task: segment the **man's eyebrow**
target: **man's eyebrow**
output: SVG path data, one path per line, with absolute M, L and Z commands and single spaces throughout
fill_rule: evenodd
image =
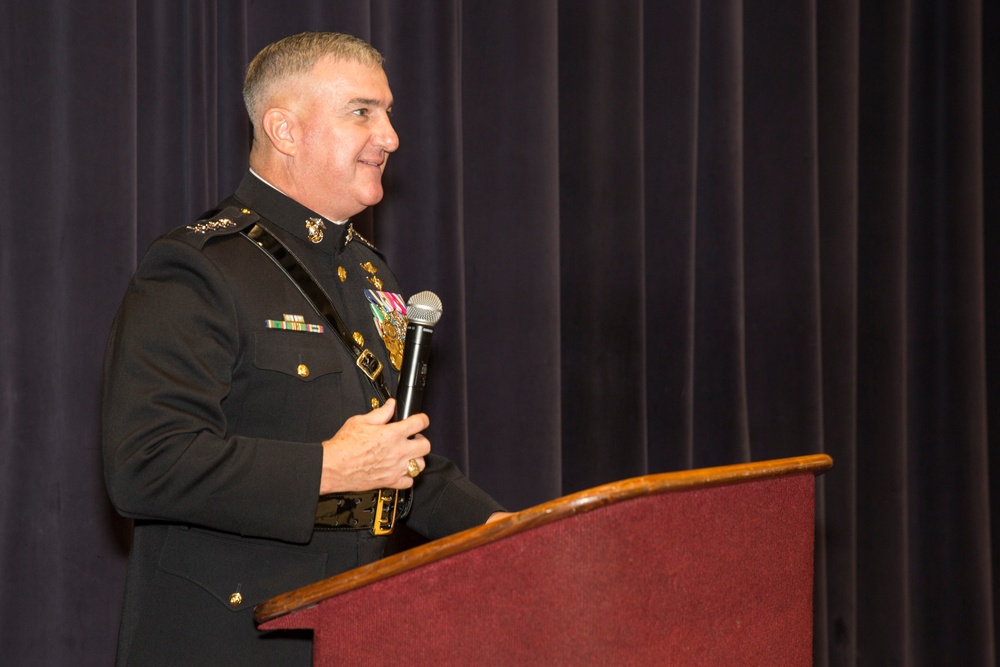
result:
M 378 107 L 385 106 L 391 106 L 392 102 L 391 101 L 386 105 L 381 100 L 357 97 L 352 99 L 348 103 L 349 105 L 372 106 Z

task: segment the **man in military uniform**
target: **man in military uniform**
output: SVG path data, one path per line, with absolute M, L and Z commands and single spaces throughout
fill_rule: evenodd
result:
M 311 647 L 308 637 L 271 636 L 255 630 L 252 606 L 272 596 L 380 558 L 388 532 L 399 520 L 428 538 L 437 538 L 504 515 L 500 507 L 447 460 L 430 453 L 424 413 L 393 421 L 406 300 L 381 254 L 355 232 L 348 219 L 382 199 L 381 175 L 399 140 L 389 120 L 393 100 L 378 52 L 360 39 L 332 33 L 306 33 L 267 46 L 249 66 L 243 93 L 254 131 L 249 170 L 234 195 L 202 219 L 168 234 L 152 244 L 130 283 L 111 333 L 106 362 L 103 422 L 106 483 L 116 509 L 136 522 L 119 641 L 119 664 L 156 665 L 310 665 Z M 364 609 L 346 622 L 344 631 L 378 650 L 377 633 Z

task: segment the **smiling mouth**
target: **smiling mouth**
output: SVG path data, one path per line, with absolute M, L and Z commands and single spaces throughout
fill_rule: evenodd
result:
M 387 155 L 385 151 L 380 151 L 373 157 L 365 158 L 363 157 L 358 159 L 359 163 L 381 170 L 383 169 L 386 161 Z
M 371 161 L 359 160 L 360 163 L 377 169 L 381 171 L 384 163 L 382 162 L 373 162 Z

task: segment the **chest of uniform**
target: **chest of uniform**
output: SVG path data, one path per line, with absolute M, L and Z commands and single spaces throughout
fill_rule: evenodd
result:
M 268 425 L 279 419 L 286 428 L 302 429 L 304 434 L 339 425 L 345 418 L 372 408 L 376 394 L 353 355 L 330 322 L 321 316 L 292 280 L 278 266 L 260 252 L 239 258 L 234 284 L 239 285 L 236 301 L 243 349 L 233 375 L 233 409 L 239 411 L 241 423 L 255 422 L 258 412 L 268 414 Z M 395 392 L 405 338 L 405 302 L 393 275 L 374 252 L 349 248 L 340 254 L 314 253 L 299 259 L 333 304 L 354 343 L 372 353 L 381 364 L 383 377 L 391 392 Z

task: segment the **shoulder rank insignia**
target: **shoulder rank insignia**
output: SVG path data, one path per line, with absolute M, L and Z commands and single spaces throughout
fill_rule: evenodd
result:
M 191 224 L 175 230 L 175 234 L 192 244 L 199 247 L 203 246 L 208 239 L 216 236 L 234 233 L 239 231 L 259 220 L 259 216 L 248 209 L 236 206 L 228 206 Z
M 197 233 L 201 233 L 203 234 L 209 231 L 214 231 L 236 226 L 235 222 L 228 218 L 217 218 L 219 219 L 203 222 L 199 222 L 192 225 L 188 225 L 186 228 Z

